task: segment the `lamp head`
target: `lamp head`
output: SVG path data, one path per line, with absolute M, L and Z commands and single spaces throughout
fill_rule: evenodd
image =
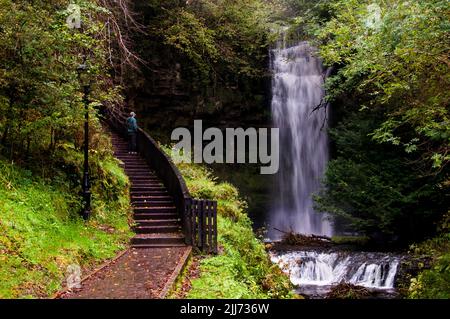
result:
M 85 63 L 83 63 L 79 65 L 78 66 L 76 70 L 77 70 L 79 80 L 83 86 L 86 86 L 90 84 L 91 78 L 90 80 L 89 68 L 87 64 Z

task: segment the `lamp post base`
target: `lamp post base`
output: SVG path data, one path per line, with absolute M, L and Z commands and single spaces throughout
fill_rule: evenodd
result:
M 91 212 L 91 210 L 88 210 L 84 209 L 81 213 L 81 215 L 83 219 L 84 221 L 85 219 L 85 221 L 89 219 Z
M 90 190 L 84 190 L 83 193 L 84 203 L 84 207 L 82 211 L 81 210 L 81 215 L 84 220 L 88 220 L 91 214 L 91 194 Z

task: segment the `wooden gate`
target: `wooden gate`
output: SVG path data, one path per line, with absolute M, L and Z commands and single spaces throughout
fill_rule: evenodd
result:
M 194 246 L 199 248 L 203 252 L 217 254 L 217 201 L 205 200 L 191 199 L 186 202 L 186 228 L 188 229 L 187 233 L 190 234 L 189 243 Z

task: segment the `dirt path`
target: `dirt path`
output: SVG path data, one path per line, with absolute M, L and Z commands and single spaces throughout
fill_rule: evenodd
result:
M 173 247 L 169 248 L 165 248 L 131 249 L 115 261 L 83 282 L 81 289 L 63 294 L 60 298 L 77 299 L 143 299 L 160 298 L 162 293 L 167 290 L 166 286 L 172 284 L 171 281 L 174 280 L 181 267 L 185 260 L 186 256 L 190 251 L 188 247 Z

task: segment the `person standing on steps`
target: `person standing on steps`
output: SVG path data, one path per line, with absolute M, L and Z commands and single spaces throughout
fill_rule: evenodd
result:
M 128 138 L 128 153 L 131 154 L 137 154 L 136 139 L 138 127 L 136 117 L 135 119 L 136 114 L 133 112 L 131 112 L 129 117 L 127 118 L 126 122 Z

